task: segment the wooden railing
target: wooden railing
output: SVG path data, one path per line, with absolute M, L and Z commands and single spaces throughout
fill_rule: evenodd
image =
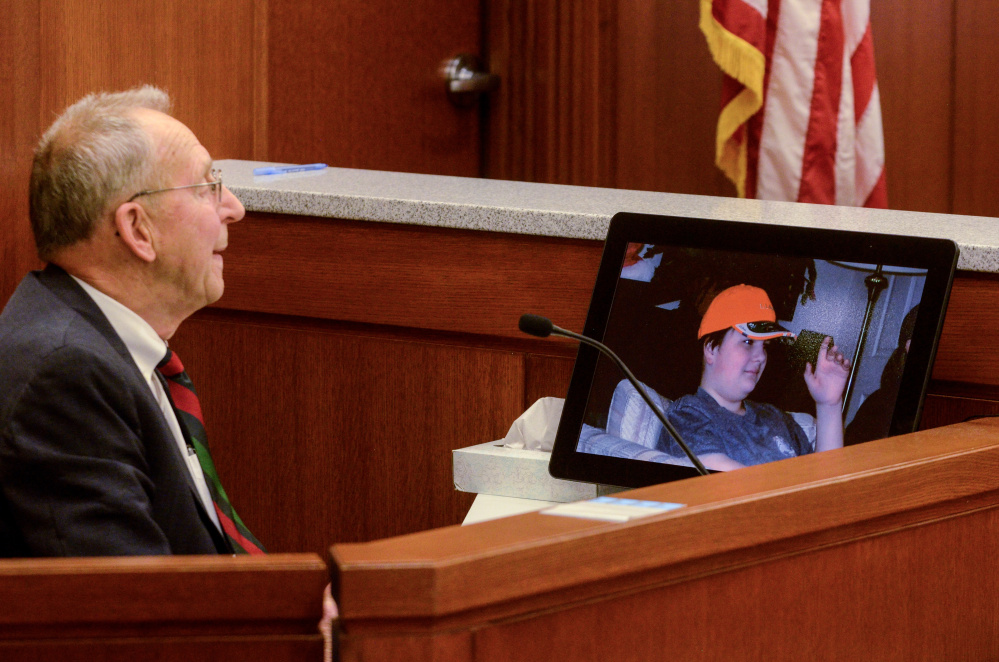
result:
M 164 557 L 21 559 L 0 561 L 0 660 L 6 662 L 119 660 L 125 662 L 172 659 L 184 662 L 267 661 L 322 661 L 324 644 L 317 628 L 322 614 L 322 591 L 328 580 L 325 564 L 313 554 L 278 554 L 260 557 Z

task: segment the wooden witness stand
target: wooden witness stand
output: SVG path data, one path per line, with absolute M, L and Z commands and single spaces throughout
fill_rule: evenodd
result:
M 323 660 L 323 642 L 317 628 L 322 612 L 322 592 L 327 582 L 326 566 L 315 554 L 277 554 L 260 557 L 165 557 L 22 559 L 0 561 L 0 661 L 17 662 L 58 660 L 62 662 L 174 660 L 194 662 Z
M 504 660 L 613 660 L 976 659 L 999 659 L 999 451 L 999 420 L 980 420 L 723 474 L 635 490 L 627 496 L 688 504 L 684 508 L 622 525 L 533 513 L 464 527 L 452 527 L 372 542 L 333 546 L 334 587 L 341 613 L 340 653 L 344 661 L 417 660 L 490 662 Z
M 341 610 L 339 645 L 343 661 L 413 660 L 474 661 L 545 659 L 597 660 L 696 659 L 996 659 L 999 655 L 999 579 L 994 562 L 999 554 L 999 421 L 981 420 L 723 474 L 635 490 L 631 497 L 686 503 L 686 508 L 620 525 L 533 513 L 465 527 L 451 527 L 372 542 L 333 546 L 335 591 Z M 323 644 L 316 630 L 327 570 L 313 554 L 277 554 L 264 557 L 167 557 L 6 560 L 0 566 L 0 660 L 102 660 L 321 660 Z

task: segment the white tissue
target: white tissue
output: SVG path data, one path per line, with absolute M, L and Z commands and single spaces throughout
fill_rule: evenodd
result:
M 544 397 L 535 402 L 514 422 L 504 439 L 504 446 L 516 449 L 537 450 L 551 452 L 561 416 L 565 399 L 552 397 Z

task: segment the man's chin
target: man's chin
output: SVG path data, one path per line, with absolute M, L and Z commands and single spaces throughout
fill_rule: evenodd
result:
M 205 295 L 205 306 L 211 305 L 218 301 L 222 296 L 224 292 L 224 283 L 221 278 L 217 278 L 210 286 L 206 288 Z

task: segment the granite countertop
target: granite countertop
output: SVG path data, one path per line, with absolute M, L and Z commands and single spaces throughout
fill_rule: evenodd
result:
M 278 175 L 253 176 L 252 168 L 276 164 L 239 160 L 223 160 L 215 163 L 223 171 L 225 184 L 240 199 L 248 211 L 295 214 L 379 222 L 390 222 L 499 232 L 603 240 L 612 216 L 620 211 L 851 230 L 954 239 L 960 248 L 959 270 L 999 273 L 999 224 L 994 218 L 779 202 L 521 182 L 338 168 Z

